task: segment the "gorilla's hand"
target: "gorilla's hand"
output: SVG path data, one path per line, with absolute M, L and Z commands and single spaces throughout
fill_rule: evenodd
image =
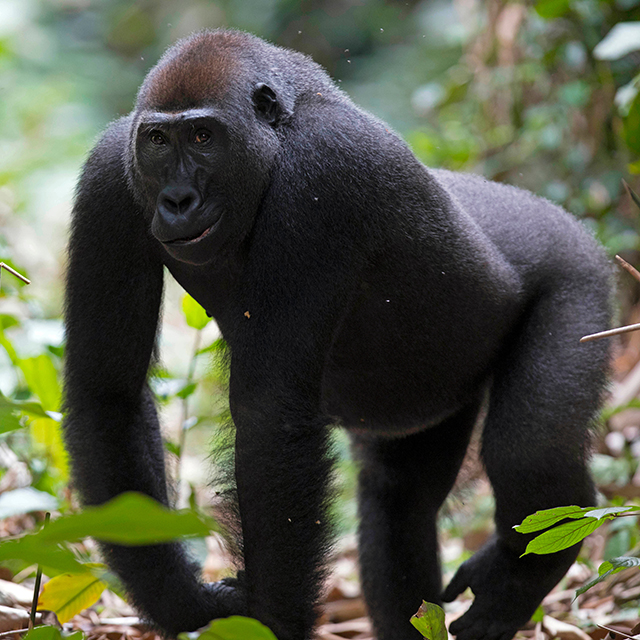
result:
M 475 599 L 468 611 L 450 625 L 450 632 L 460 640 L 510 640 L 519 628 L 527 623 L 544 597 L 561 578 L 575 559 L 579 550 L 580 544 L 559 553 L 542 556 L 528 555 L 522 558 L 495 536 L 470 559 L 462 564 L 441 597 L 446 602 L 451 602 L 468 587 L 473 591 Z

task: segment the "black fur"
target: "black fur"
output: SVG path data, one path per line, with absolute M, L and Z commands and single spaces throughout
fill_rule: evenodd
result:
M 474 176 L 427 170 L 389 127 L 354 105 L 311 60 L 238 31 L 198 33 L 172 47 L 144 81 L 133 113 L 111 125 L 89 158 L 80 182 L 71 235 L 67 293 L 66 437 L 78 489 L 85 504 L 98 504 L 125 490 L 138 490 L 167 503 L 161 437 L 146 378 L 155 340 L 164 265 L 216 320 L 231 349 L 230 404 L 236 430 L 236 475 L 245 569 L 238 579 L 205 586 L 179 544 L 141 548 L 106 547 L 108 562 L 123 579 L 138 608 L 168 634 L 197 628 L 214 617 L 246 613 L 268 624 L 281 640 L 311 638 L 326 552 L 329 460 L 326 425 L 337 419 L 351 432 L 360 469 L 360 545 L 364 593 L 380 640 L 415 639 L 409 618 L 423 600 L 451 600 L 470 585 L 476 602 L 451 628 L 460 640 L 509 640 L 572 563 L 578 548 L 554 556 L 519 558 L 526 540 L 511 527 L 540 508 L 595 502 L 588 470 L 588 425 L 598 409 L 606 379 L 607 347 L 603 342 L 579 345 L 579 337 L 609 326 L 609 269 L 602 253 L 572 217 L 553 204 L 522 191 Z M 496 495 L 496 537 L 462 567 L 442 596 L 436 538 L 436 514 L 454 481 L 485 394 L 490 394 L 481 453 Z

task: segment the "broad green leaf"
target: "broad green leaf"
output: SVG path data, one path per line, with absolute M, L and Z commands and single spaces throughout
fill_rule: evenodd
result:
M 599 509 L 595 509 L 591 510 L 584 514 L 586 518 L 589 517 L 600 519 L 612 519 L 616 515 L 627 512 L 632 511 L 640 511 L 640 507 L 636 506 L 622 506 L 618 507 L 608 507 Z
M 416 614 L 412 616 L 410 620 L 413 626 L 421 633 L 423 637 L 429 640 L 447 640 L 448 636 L 446 627 L 444 610 L 439 606 L 435 604 L 423 601 Z
M 44 353 L 36 357 L 28 358 L 19 360 L 18 364 L 24 375 L 27 384 L 29 388 L 39 399 L 42 405 L 46 410 L 55 411 L 59 411 L 61 403 L 61 391 L 55 367 L 50 357 Z
M 275 636 L 270 629 L 255 619 L 239 616 L 232 616 L 227 618 L 216 619 L 200 633 L 183 633 L 178 636 L 179 640 L 276 640 Z
M 531 553 L 540 554 L 547 554 L 556 552 L 570 547 L 582 540 L 606 521 L 593 518 L 580 518 L 582 519 L 572 521 L 565 523 L 546 531 L 535 538 L 527 545 L 524 555 Z
M 59 502 L 55 497 L 48 493 L 37 490 L 31 487 L 27 487 L 4 492 L 0 496 L 0 520 L 11 516 L 29 513 L 35 511 L 52 511 L 58 508 Z
M 566 506 L 564 507 L 559 507 L 538 511 L 536 513 L 526 517 L 521 524 L 513 527 L 519 533 L 525 534 L 546 529 L 567 518 L 582 518 L 588 510 L 594 509 L 590 507 L 585 508 L 577 506 Z
M 593 54 L 595 58 L 603 60 L 616 60 L 621 58 L 634 51 L 640 50 L 640 21 L 636 22 L 620 22 L 613 27 L 608 33 L 603 40 L 598 43 L 593 50 Z
M 95 507 L 88 507 L 81 513 L 63 516 L 53 521 L 33 536 L 46 544 L 78 541 L 89 536 L 108 542 L 130 545 L 141 545 L 168 542 L 184 536 L 208 536 L 211 530 L 217 530 L 217 525 L 212 519 L 201 516 L 191 511 L 176 511 L 167 508 L 146 495 L 129 492 L 118 496 L 103 505 Z
M 38 607 L 55 612 L 59 620 L 63 624 L 68 621 L 75 615 L 94 604 L 100 597 L 102 593 L 107 587 L 105 583 L 91 573 L 81 574 L 64 574 L 54 577 L 44 585 L 38 601 Z
M 23 640 L 84 640 L 85 636 L 82 631 L 77 631 L 69 634 L 65 634 L 56 627 L 48 625 L 44 626 L 39 626 L 34 628 L 24 636 Z
M 570 8 L 570 0 L 538 0 L 534 6 L 535 10 L 542 18 L 549 19 L 553 19 L 558 18 L 566 14 Z
M 185 294 L 182 300 L 182 308 L 187 324 L 191 327 L 200 330 L 204 328 L 211 320 L 207 315 L 205 311 L 199 303 L 188 294 Z
M 24 636 L 24 640 L 62 640 L 62 632 L 56 627 L 48 625 L 35 627 Z
M 87 571 L 86 567 L 76 559 L 75 555 L 69 550 L 57 544 L 48 544 L 41 541 L 37 534 L 30 534 L 18 539 L 0 542 L 0 561 L 17 559 L 29 564 L 40 564 L 47 575 L 55 575 L 59 573 L 82 573 Z
M 19 414 L 14 402 L 4 396 L 0 392 L 0 433 L 4 433 L 18 429 L 22 427 Z

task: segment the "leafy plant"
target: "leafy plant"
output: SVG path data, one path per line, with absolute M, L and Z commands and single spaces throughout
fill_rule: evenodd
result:
M 543 531 L 529 542 L 522 556 L 532 553 L 540 555 L 554 553 L 575 545 L 608 521 L 627 516 L 640 516 L 640 506 L 629 505 L 601 508 L 570 506 L 543 510 L 527 517 L 521 524 L 514 527 L 517 532 L 527 534 Z M 611 575 L 630 567 L 640 566 L 640 558 L 622 556 L 603 562 L 600 566 L 596 578 L 576 591 L 576 595 L 582 594 Z

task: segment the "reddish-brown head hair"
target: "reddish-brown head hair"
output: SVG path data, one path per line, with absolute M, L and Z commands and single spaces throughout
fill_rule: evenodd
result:
M 199 32 L 171 47 L 149 73 L 139 92 L 137 102 L 138 108 L 160 111 L 178 111 L 206 105 L 223 100 L 233 83 L 234 77 L 238 77 L 242 65 L 243 53 L 251 49 L 257 38 L 242 32 L 221 30 Z

